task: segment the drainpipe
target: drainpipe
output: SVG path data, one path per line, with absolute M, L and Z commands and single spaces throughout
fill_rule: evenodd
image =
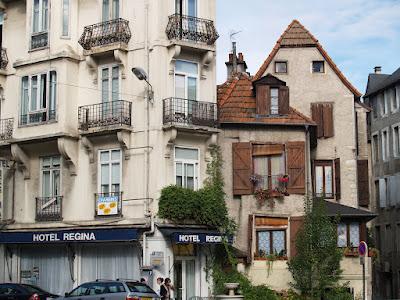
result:
M 306 182 L 307 188 L 306 192 L 307 196 L 310 196 L 312 194 L 311 181 L 311 162 L 310 143 L 310 126 L 308 125 L 305 126 L 306 132 L 306 150 L 305 154 L 306 154 L 307 170 L 307 177 Z

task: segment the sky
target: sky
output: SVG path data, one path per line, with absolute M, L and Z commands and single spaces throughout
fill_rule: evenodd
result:
M 217 29 L 220 36 L 217 42 L 217 84 L 223 83 L 226 79 L 226 69 L 225 62 L 231 49 L 230 33 L 240 31 L 234 38 L 237 43 L 238 52 L 243 52 L 249 71 L 253 76 L 274 46 L 277 40 L 293 19 L 297 19 L 315 36 L 348 79 L 358 88 L 361 93 L 365 92 L 368 74 L 373 71 L 374 66 L 382 66 L 382 73 L 392 74 L 400 66 L 400 0 L 217 0 Z

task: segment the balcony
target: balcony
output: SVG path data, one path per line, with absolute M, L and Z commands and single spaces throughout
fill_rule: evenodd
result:
M 56 119 L 56 110 L 41 109 L 43 110 L 34 111 L 27 113 L 29 114 L 20 115 L 19 125 L 21 126 L 38 124 L 53 121 L 57 120 Z
M 0 50 L 1 51 L 0 58 L 0 69 L 5 70 L 8 64 L 8 58 L 7 54 L 6 49 L 2 48 Z
M 55 196 L 53 197 L 37 197 L 36 200 L 36 221 L 58 221 L 62 220 L 62 201 L 63 197 L 61 196 Z
M 217 127 L 218 123 L 217 111 L 217 107 L 216 103 L 198 101 L 173 97 L 163 100 L 163 124 L 166 125 L 200 126 L 209 127 Z
M 191 42 L 198 43 L 202 43 L 208 45 L 214 45 L 219 36 L 212 20 L 203 19 L 179 14 L 176 14 L 169 16 L 169 21 L 166 29 L 166 33 L 169 40 L 178 40 Z
M 43 48 L 48 46 L 48 32 L 41 32 L 39 33 L 33 33 L 31 37 L 31 50 L 37 49 L 39 48 Z
M 9 118 L 7 119 L 1 119 L 0 122 L 0 139 L 1 141 L 5 141 L 11 139 L 13 136 L 13 124 L 14 120 L 13 118 Z
M 110 192 L 108 193 L 96 193 L 95 196 L 95 216 L 98 217 L 117 216 L 121 216 L 122 214 L 122 192 Z
M 93 49 L 106 46 L 114 46 L 115 49 L 126 47 L 129 42 L 131 38 L 131 32 L 129 26 L 129 21 L 120 18 L 95 24 L 84 27 L 84 31 L 82 35 L 79 40 L 79 44 L 87 51 L 86 54 L 93 54 L 89 51 L 95 50 Z M 101 50 L 107 51 L 108 48 L 104 50 L 104 49 Z
M 132 103 L 127 101 L 121 100 L 115 101 L 102 103 L 90 105 L 80 106 L 78 109 L 78 115 L 79 129 L 83 131 L 87 131 L 92 128 L 96 128 L 104 130 L 113 129 L 126 126 L 130 127 L 132 122 L 131 115 L 132 107 Z

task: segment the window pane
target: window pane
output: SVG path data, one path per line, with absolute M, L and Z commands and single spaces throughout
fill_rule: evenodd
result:
M 270 252 L 270 232 L 268 231 L 259 231 L 258 233 L 257 231 L 258 241 L 258 253 L 260 257 L 261 257 L 272 254 Z
M 278 73 L 287 73 L 287 63 L 285 62 L 276 62 L 275 65 L 275 72 Z
M 358 247 L 359 245 L 360 240 L 359 223 L 351 223 L 350 226 L 350 234 L 349 232 L 350 238 L 350 246 L 353 247 Z
M 181 75 L 175 75 L 175 97 L 180 98 L 186 98 L 185 91 L 185 76 Z
M 47 31 L 48 27 L 48 0 L 42 0 L 42 26 L 41 31 Z
M 342 223 L 340 223 L 337 228 L 338 240 L 338 247 L 347 247 L 347 225 Z
M 33 76 L 31 80 L 31 101 L 30 110 L 33 111 L 37 110 L 37 92 L 38 88 L 37 83 L 38 85 L 38 80 L 37 76 Z
M 50 172 L 49 170 L 47 171 L 43 171 L 42 174 L 42 196 L 44 197 L 48 197 L 52 196 L 50 190 Z
M 186 170 L 186 176 L 189 177 L 194 177 L 194 165 L 192 164 L 185 164 Z
M 315 61 L 312 63 L 313 73 L 323 73 L 324 71 L 324 62 L 322 61 Z
M 196 160 L 197 162 L 198 158 L 198 151 L 197 149 L 193 149 L 183 148 L 176 147 L 175 150 L 175 158 L 178 159 Z
M 115 161 L 116 160 L 120 160 L 121 156 L 121 151 L 119 150 L 112 150 L 111 155 L 111 160 Z
M 50 167 L 51 165 L 51 158 L 49 157 L 46 157 L 42 158 L 42 167 L 45 168 Z
M 39 23 L 39 0 L 34 0 L 34 4 L 33 21 L 33 32 L 35 33 L 39 31 L 38 25 Z
M 315 169 L 315 187 L 316 195 L 318 196 L 322 196 L 323 194 L 323 167 L 321 166 L 316 166 Z
M 279 89 L 275 88 L 271 88 L 270 90 L 271 96 L 271 100 L 270 113 L 273 114 L 279 114 Z
M 103 0 L 103 13 L 102 15 L 103 21 L 108 21 L 109 19 L 109 0 Z
M 52 195 L 50 196 L 57 196 L 61 195 L 60 184 L 60 171 L 58 170 L 54 170 L 53 173 L 53 180 Z
M 107 164 L 102 164 L 101 167 L 101 185 L 108 185 L 109 183 L 109 165 Z
M 40 93 L 39 91 L 40 99 L 40 108 L 46 108 L 47 106 L 46 100 L 47 100 L 46 94 L 47 80 L 47 74 L 42 74 L 40 77 Z
M 103 162 L 109 161 L 109 151 L 101 151 L 100 154 L 100 161 Z
M 109 100 L 109 72 L 108 68 L 102 70 L 102 102 L 108 102 Z
M 181 176 L 183 175 L 182 170 L 182 163 L 176 163 L 176 174 L 177 176 Z
M 175 66 L 176 72 L 180 72 L 197 76 L 198 74 L 198 67 L 197 63 L 194 63 L 185 61 L 177 60 Z
M 28 112 L 29 106 L 28 108 L 29 99 L 28 101 L 29 87 L 29 81 L 28 77 L 23 77 L 22 80 L 22 90 L 21 109 L 21 113 L 22 115 L 26 115 Z
M 282 256 L 286 254 L 285 251 L 285 236 L 284 231 L 274 231 L 272 232 L 273 246 L 273 253 L 277 255 Z
M 175 0 L 175 13 L 178 14 L 180 13 L 180 6 L 181 0 Z
M 113 19 L 115 19 L 119 18 L 119 0 L 113 0 Z
M 118 163 L 113 163 L 112 166 L 112 176 L 111 180 L 112 184 L 120 184 L 120 164 Z
M 325 195 L 328 197 L 332 197 L 333 193 L 332 182 L 332 167 L 330 166 L 326 166 L 324 167 L 325 171 Z
M 253 158 L 254 170 L 254 174 L 257 175 L 261 176 L 261 177 L 257 183 L 257 188 L 268 189 L 268 176 L 269 172 L 268 167 L 268 163 L 269 159 L 268 156 L 257 156 Z
M 119 67 L 113 67 L 112 70 L 112 101 L 116 101 L 119 100 Z
M 62 31 L 62 35 L 64 36 L 68 36 L 69 34 L 69 0 L 63 0 L 63 16 Z
M 55 167 L 59 167 L 60 165 L 60 157 L 58 156 L 54 156 L 56 157 L 52 157 L 52 166 Z
M 197 17 L 197 0 L 188 0 L 188 16 Z
M 197 98 L 197 79 L 195 78 L 189 77 L 188 80 L 188 99 L 192 100 L 196 100 Z
M 194 189 L 194 165 L 192 164 L 184 164 L 185 168 L 186 187 L 186 188 L 193 189 Z
M 57 84 L 56 83 L 57 79 L 57 75 L 55 71 L 51 71 L 50 74 L 50 87 L 49 91 L 50 95 L 49 94 L 50 102 L 50 108 L 49 106 L 50 111 L 55 111 L 56 107 L 56 88 Z

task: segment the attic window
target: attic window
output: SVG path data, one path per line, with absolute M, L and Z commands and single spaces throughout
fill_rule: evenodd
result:
M 278 115 L 279 113 L 279 88 L 270 88 L 271 103 L 270 108 L 270 114 L 273 115 Z
M 323 73 L 325 72 L 324 67 L 324 61 L 313 61 L 312 64 L 312 72 L 315 73 Z
M 276 61 L 275 64 L 275 73 L 282 73 L 286 74 L 287 72 L 287 62 L 285 61 Z

